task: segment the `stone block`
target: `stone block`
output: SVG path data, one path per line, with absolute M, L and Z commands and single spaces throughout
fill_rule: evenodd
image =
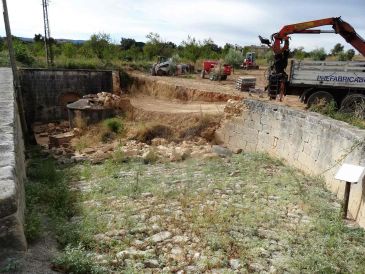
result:
M 16 182 L 13 180 L 0 180 L 0 218 L 10 215 L 16 212 L 17 210 L 18 201 L 17 188 Z

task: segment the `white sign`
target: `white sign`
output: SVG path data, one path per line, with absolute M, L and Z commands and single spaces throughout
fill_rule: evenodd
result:
M 335 177 L 335 179 L 352 183 L 361 183 L 365 174 L 365 167 L 348 164 L 343 164 L 338 171 Z

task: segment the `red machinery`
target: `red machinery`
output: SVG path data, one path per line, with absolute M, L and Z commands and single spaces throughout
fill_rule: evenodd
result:
M 221 65 L 219 61 L 207 60 L 203 62 L 203 68 L 201 72 L 201 78 L 205 78 L 205 75 L 209 75 L 209 79 L 212 80 L 226 80 L 228 75 L 232 75 L 231 74 L 232 69 L 230 65 L 226 64 Z
M 259 67 L 256 63 L 256 56 L 255 52 L 248 52 L 246 55 L 246 59 L 245 57 L 244 61 L 241 66 L 242 69 L 249 70 L 254 69 L 252 70 L 259 69 Z
M 294 24 L 284 26 L 279 32 L 275 33 L 271 36 L 271 42 L 269 39 L 265 39 L 259 36 L 261 43 L 271 47 L 275 55 L 275 61 L 269 76 L 269 92 L 270 96 L 274 94 L 274 92 L 270 93 L 270 87 L 271 83 L 275 83 L 275 89 L 280 88 L 280 100 L 284 96 L 286 87 L 287 75 L 285 72 L 288 62 L 289 52 L 289 34 L 309 34 L 332 33 L 340 34 L 341 36 L 364 56 L 365 56 L 365 42 L 363 38 L 359 36 L 353 27 L 339 17 L 334 17 L 332 18 L 328 18 Z M 326 30 L 312 29 L 316 27 L 324 26 L 328 25 L 332 26 L 333 30 Z

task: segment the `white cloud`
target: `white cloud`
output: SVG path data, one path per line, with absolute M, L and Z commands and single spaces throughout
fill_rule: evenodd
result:
M 201 40 L 211 38 L 217 43 L 221 45 L 227 42 L 234 44 L 258 44 L 258 35 L 269 37 L 272 33 L 277 31 L 284 25 L 304 21 L 335 16 L 341 13 L 344 19 L 354 26 L 361 36 L 365 37 L 365 23 L 363 19 L 363 10 L 365 10 L 365 2 L 361 0 L 349 0 L 345 3 L 327 0 L 318 1 L 310 0 L 305 1 L 269 0 L 254 1 L 242 0 L 153 0 L 133 0 L 51 0 L 49 10 L 52 36 L 58 38 L 87 39 L 92 34 L 98 32 L 109 32 L 117 43 L 121 37 L 129 37 L 143 42 L 148 32 L 157 32 L 166 40 L 172 41 L 178 44 L 189 35 Z M 41 0 L 8 0 L 9 10 L 13 34 L 18 36 L 33 37 L 35 33 L 43 33 L 43 24 Z M 292 41 L 292 47 L 303 46 L 309 50 L 318 47 L 325 47 L 328 51 L 337 42 L 347 44 L 339 35 L 294 35 Z M 0 30 L 0 34 L 4 35 L 4 30 Z

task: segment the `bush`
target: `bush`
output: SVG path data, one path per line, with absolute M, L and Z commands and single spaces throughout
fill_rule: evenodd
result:
M 241 64 L 242 64 L 244 60 L 244 56 L 243 56 L 242 52 L 239 51 L 232 48 L 230 48 L 228 52 L 224 58 L 224 62 L 233 66 L 236 68 L 239 68 Z
M 151 144 L 151 141 L 155 138 L 160 138 L 171 139 L 173 136 L 173 131 L 170 127 L 163 125 L 159 124 L 155 124 L 157 125 L 144 126 L 140 128 L 136 135 L 136 139 L 141 142 L 148 143 L 146 144 Z
M 316 61 L 323 61 L 325 60 L 327 55 L 324 49 L 325 48 L 321 48 L 313 50 L 310 54 L 311 58 Z
M 54 263 L 55 267 L 65 273 L 84 274 L 103 273 L 102 269 L 95 264 L 93 259 L 89 253 L 80 244 L 76 247 L 72 247 L 68 245 L 60 256 L 55 259 L 53 263 Z
M 15 57 L 17 61 L 22 63 L 26 65 L 31 65 L 33 64 L 35 60 L 31 55 L 27 46 L 22 43 L 22 42 L 15 40 L 14 41 L 14 47 Z
M 104 121 L 105 126 L 112 132 L 116 133 L 117 134 L 122 132 L 124 128 L 123 124 L 121 120 L 117 118 L 111 118 Z

